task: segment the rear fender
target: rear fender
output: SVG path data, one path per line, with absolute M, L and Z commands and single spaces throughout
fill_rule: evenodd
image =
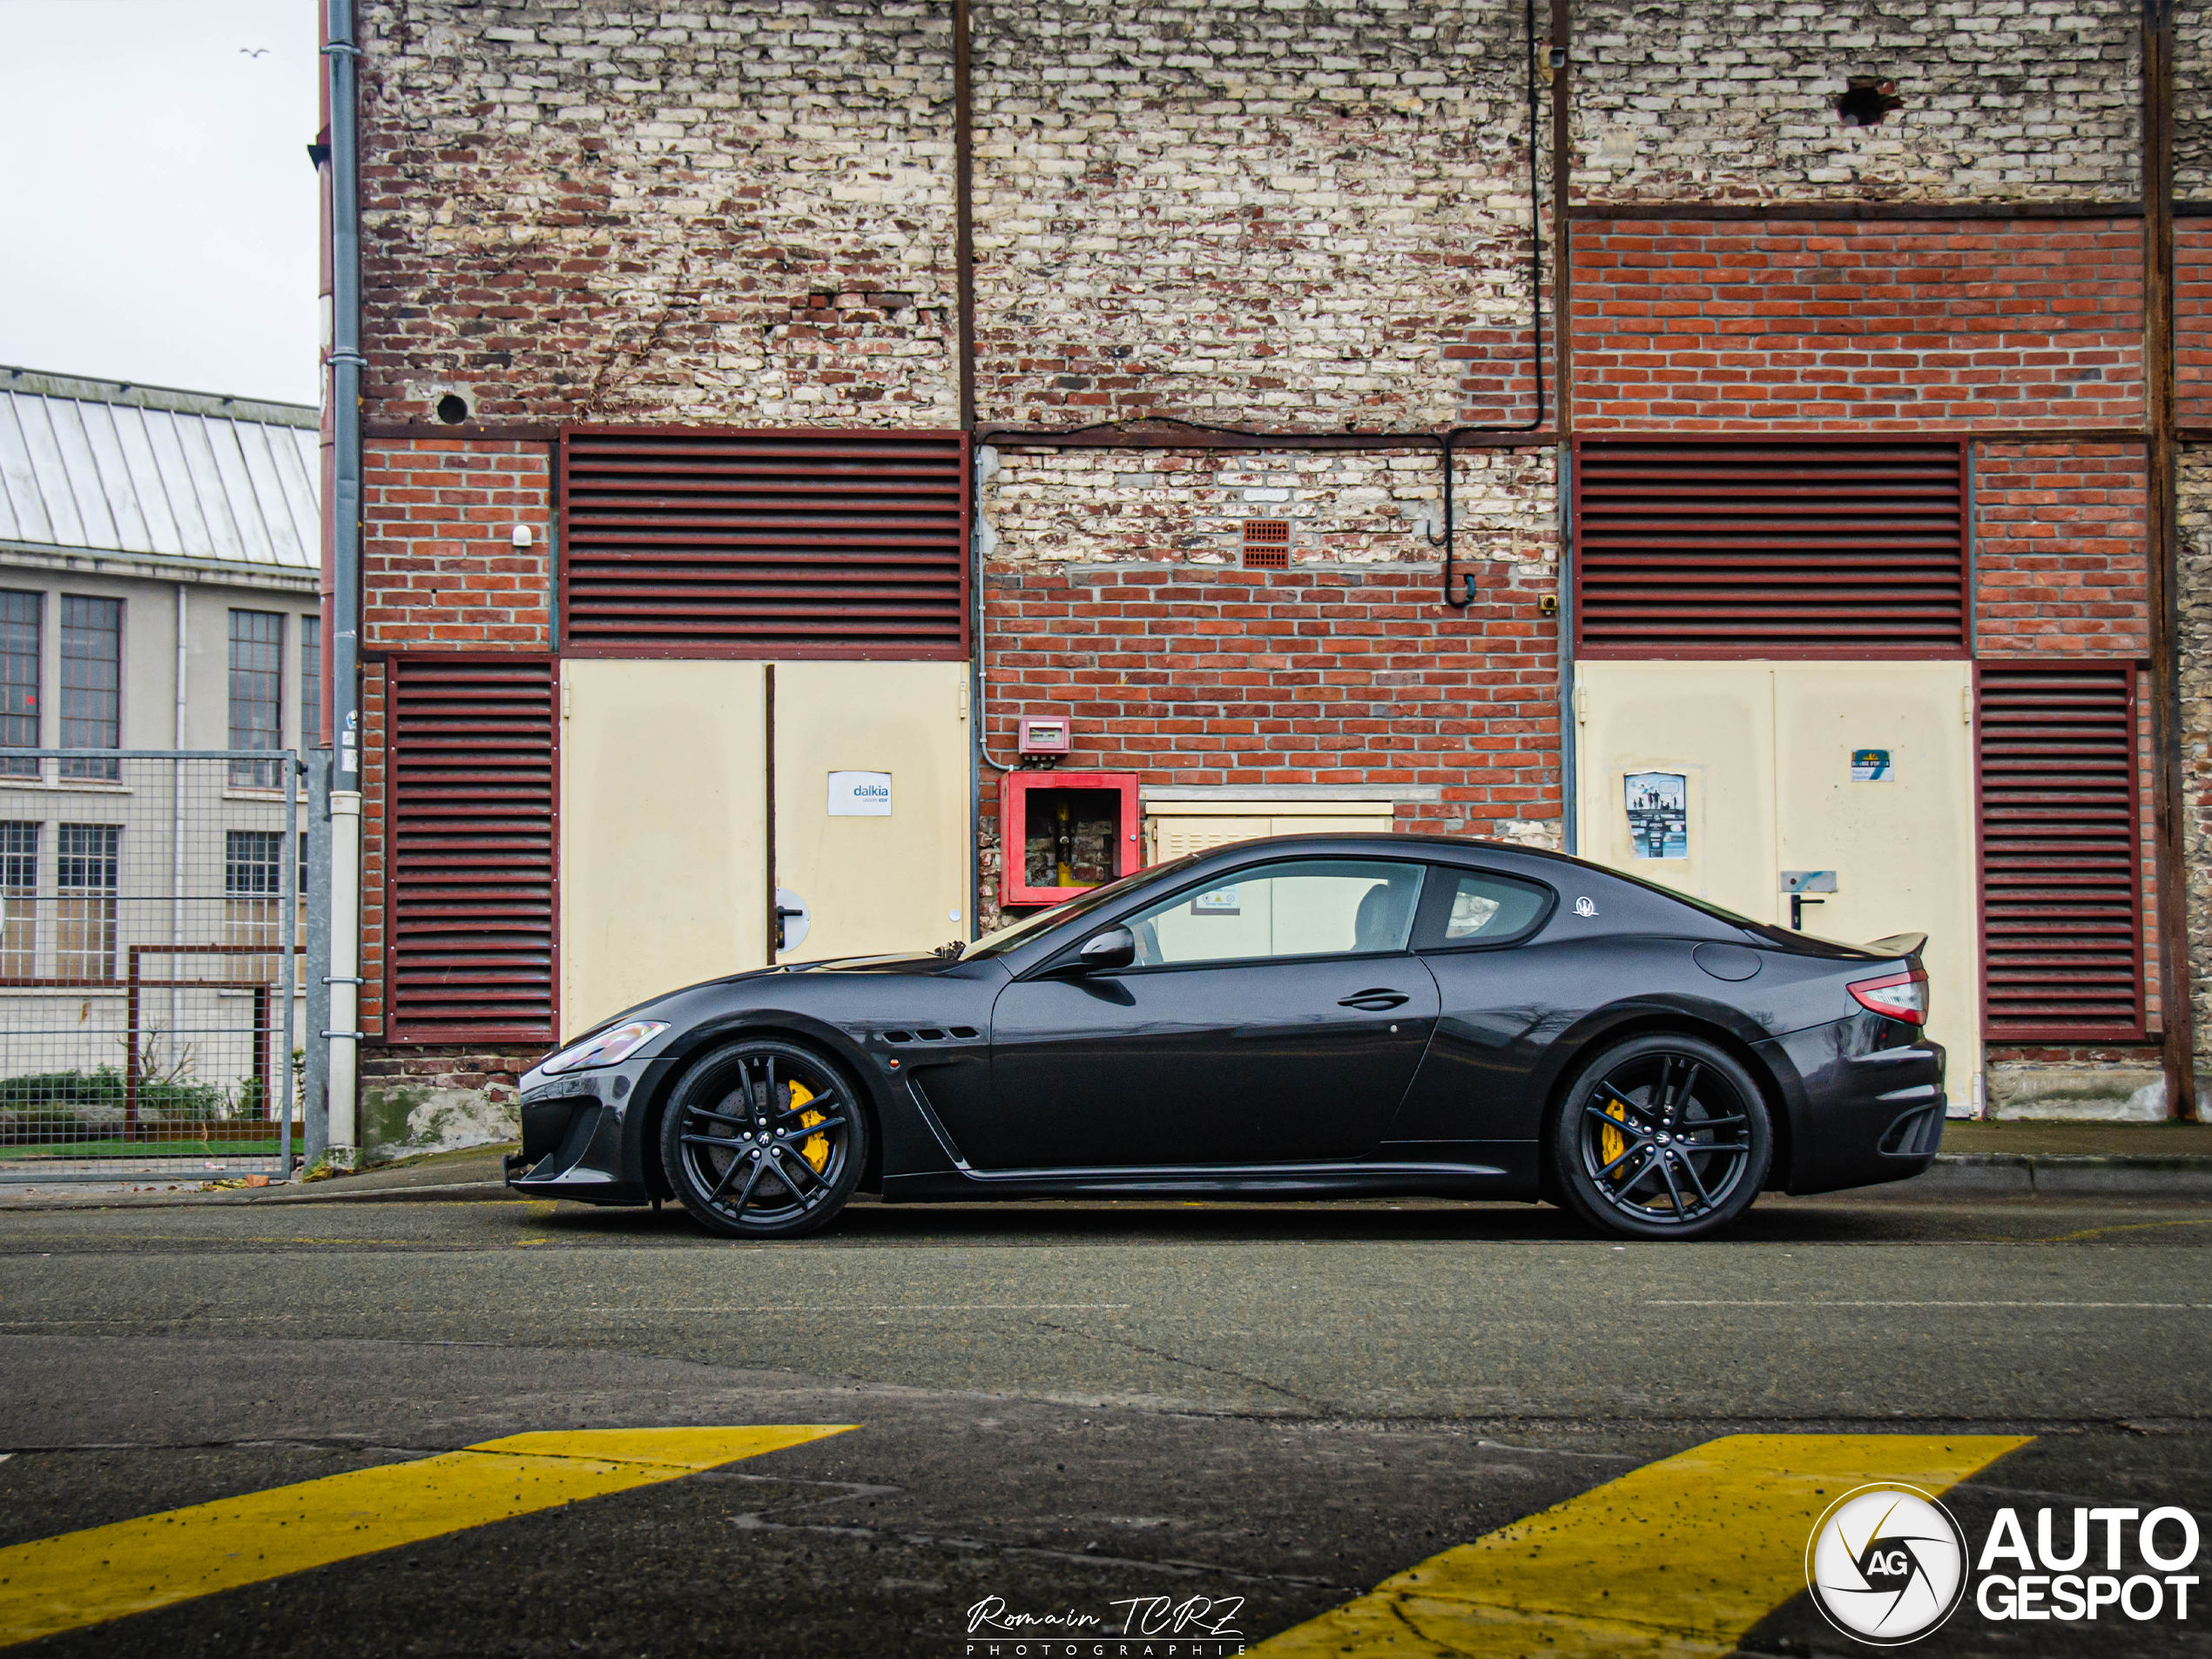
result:
M 1616 1043 L 1649 1032 L 1663 1031 L 1698 1036 L 1713 1042 L 1743 1064 L 1760 1088 L 1768 1107 L 1774 1143 L 1769 1188 L 1786 1186 L 1805 1096 L 1793 1071 L 1784 1078 L 1789 1061 L 1769 1041 L 1769 1034 L 1738 1010 L 1707 999 L 1671 996 L 1634 999 L 1593 1011 L 1572 1026 L 1551 1049 L 1532 1090 L 1545 1101 L 1541 1143 L 1548 1161 L 1553 1124 L 1563 1106 L 1567 1084 L 1588 1060 Z M 1548 1187 L 1554 1179 L 1548 1166 L 1543 1176 Z

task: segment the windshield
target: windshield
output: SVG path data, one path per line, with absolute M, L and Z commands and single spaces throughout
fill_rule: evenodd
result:
M 1143 869 L 1082 894 L 1061 904 L 1001 927 L 968 944 L 961 954 L 961 961 L 974 960 L 1001 955 L 1061 923 L 1096 909 L 1142 884 L 1191 863 L 1197 855 L 1193 854 L 1170 864 Z

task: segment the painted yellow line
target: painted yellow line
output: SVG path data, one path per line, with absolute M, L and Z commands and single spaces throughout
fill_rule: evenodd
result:
M 1858 1485 L 1891 1480 L 1939 1494 L 2030 1440 L 2002 1436 L 1743 1435 L 1717 1440 L 1652 1465 L 1397 1575 L 1366 1595 L 1260 1644 L 1252 1652 L 1276 1659 L 1344 1659 L 1345 1656 L 1479 1656 L 1605 1655 L 1674 1659 L 1730 1655 L 1750 1629 L 1804 1588 L 1804 1554 L 1811 1527 L 1831 1500 Z
M 517 1434 L 430 1458 L 348 1473 L 104 1526 L 0 1550 L 0 1645 L 10 1645 L 582 1500 L 647 1486 L 846 1431 L 843 1425 L 604 1430 Z

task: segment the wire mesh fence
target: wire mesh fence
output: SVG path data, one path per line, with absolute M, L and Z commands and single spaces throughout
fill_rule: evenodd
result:
M 207 1170 L 289 1171 L 298 1141 L 300 957 L 303 943 L 300 770 L 291 752 L 0 750 L 0 1183 L 121 1170 L 199 1174 Z

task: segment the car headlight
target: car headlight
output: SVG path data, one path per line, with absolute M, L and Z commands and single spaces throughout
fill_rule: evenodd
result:
M 538 1069 L 550 1075 L 573 1069 L 613 1064 L 625 1058 L 652 1038 L 669 1028 L 668 1022 L 644 1021 L 618 1025 L 564 1049 L 543 1062 Z

